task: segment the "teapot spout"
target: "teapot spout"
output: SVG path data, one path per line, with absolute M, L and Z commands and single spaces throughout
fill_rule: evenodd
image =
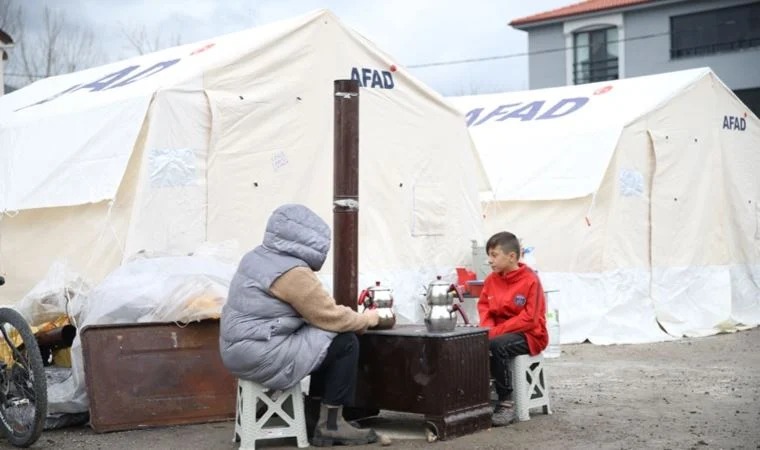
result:
M 430 311 L 430 307 L 424 304 L 420 303 L 420 306 L 423 311 L 423 313 L 426 315 L 424 316 L 428 316 Z

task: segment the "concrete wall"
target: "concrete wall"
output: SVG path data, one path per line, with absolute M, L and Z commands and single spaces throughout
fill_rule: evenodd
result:
M 704 56 L 686 57 L 670 60 L 670 17 L 695 12 L 748 3 L 748 0 L 725 0 L 719 1 L 693 0 L 688 2 L 672 4 L 654 8 L 630 11 L 624 14 L 624 20 L 627 38 L 641 36 L 666 33 L 652 38 L 626 41 L 626 77 L 639 76 L 699 67 L 711 67 L 721 80 L 734 90 L 760 86 L 760 47 L 732 52 L 720 53 Z
M 556 24 L 538 27 L 531 29 L 528 35 L 529 67 L 529 89 L 535 89 L 565 85 L 566 69 L 565 50 L 557 50 L 565 48 L 565 40 L 562 23 Z M 556 50 L 547 53 L 537 53 L 548 50 Z
M 733 90 L 760 87 L 760 47 L 741 51 L 714 54 L 714 55 L 670 59 L 670 16 L 678 15 L 749 3 L 749 0 L 691 0 L 687 2 L 668 2 L 649 8 L 628 11 L 623 13 L 625 41 L 624 57 L 625 77 L 629 77 L 654 74 L 699 67 L 711 67 L 722 80 Z M 564 51 L 554 51 L 546 53 L 535 53 L 550 50 L 564 48 L 566 44 L 562 22 L 533 28 L 528 31 L 529 69 L 529 88 L 534 89 L 566 85 L 566 55 Z M 642 39 L 636 38 L 654 34 L 660 35 Z

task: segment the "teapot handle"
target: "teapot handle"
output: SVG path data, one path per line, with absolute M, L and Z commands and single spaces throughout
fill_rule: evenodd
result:
M 467 315 L 463 307 L 459 304 L 453 304 L 452 306 L 452 310 L 455 310 L 459 312 L 463 319 L 465 325 L 469 325 L 470 323 Z
M 366 299 L 367 298 L 369 297 L 369 290 L 367 289 L 365 289 L 361 291 L 357 301 L 357 304 L 363 306 Z
M 450 292 L 454 291 L 460 303 L 464 303 L 463 295 L 462 291 L 459 285 L 453 283 L 450 285 L 449 292 Z

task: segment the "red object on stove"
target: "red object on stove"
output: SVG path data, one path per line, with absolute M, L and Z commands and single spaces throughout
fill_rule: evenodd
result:
M 483 280 L 471 280 L 466 282 L 467 289 L 472 297 L 479 297 L 482 291 L 484 282 Z
M 459 286 L 460 290 L 466 292 L 464 293 L 469 293 L 469 288 L 467 284 L 468 280 L 476 280 L 477 276 L 475 272 L 469 270 L 463 267 L 456 267 L 457 277 L 457 285 Z

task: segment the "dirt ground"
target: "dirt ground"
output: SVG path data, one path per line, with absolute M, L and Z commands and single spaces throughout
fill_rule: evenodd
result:
M 643 345 L 597 346 L 589 344 L 563 346 L 562 358 L 547 360 L 553 412 L 550 416 L 535 413 L 529 421 L 445 441 L 430 443 L 420 439 L 395 440 L 391 448 L 489 449 L 760 449 L 760 328 L 737 333 Z M 237 449 L 231 441 L 233 422 L 221 423 L 104 434 L 97 435 L 85 427 L 45 432 L 33 449 Z M 264 443 L 258 448 L 295 448 L 295 440 Z M 377 444 L 364 448 L 379 448 Z

